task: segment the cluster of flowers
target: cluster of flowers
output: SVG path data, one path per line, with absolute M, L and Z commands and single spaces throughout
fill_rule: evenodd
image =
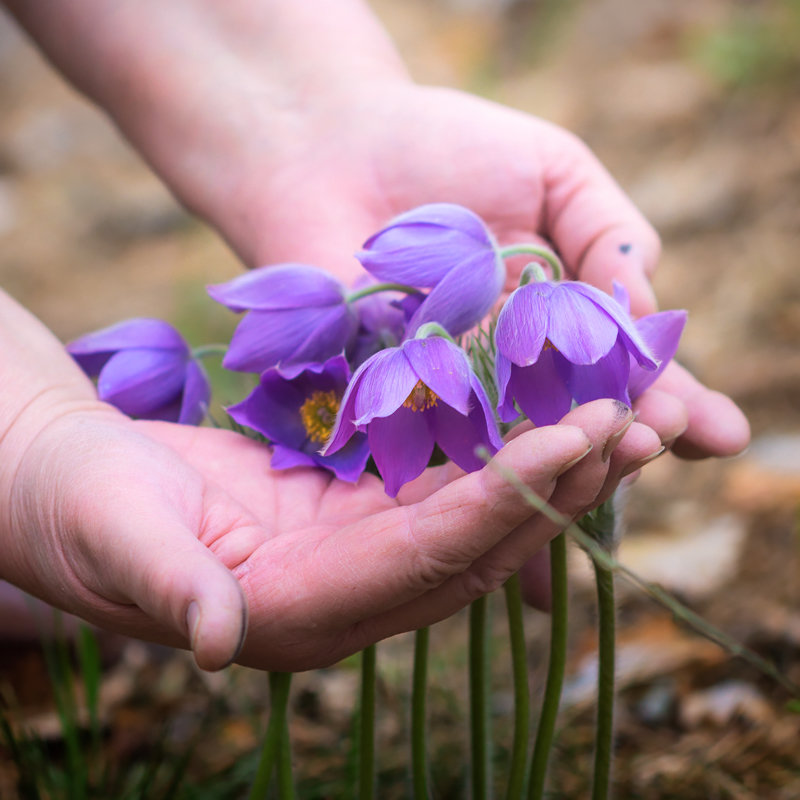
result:
M 554 424 L 574 405 L 607 396 L 629 404 L 654 380 L 674 354 L 687 316 L 683 311 L 665 311 L 632 321 L 625 290 L 617 286 L 613 297 L 578 281 L 547 280 L 541 267 L 530 266 L 497 315 L 493 338 L 468 336 L 495 308 L 506 280 L 504 254 L 481 219 L 466 208 L 449 204 L 430 204 L 400 215 L 368 240 L 356 257 L 368 273 L 352 290 L 321 269 L 299 263 L 262 267 L 209 289 L 210 297 L 237 313 L 246 312 L 235 331 L 222 364 L 228 369 L 259 374 L 259 384 L 245 400 L 226 409 L 234 421 L 265 436 L 271 444 L 273 469 L 318 465 L 347 481 L 357 481 L 371 456 L 391 497 L 429 465 L 435 446 L 467 472 L 480 468 L 479 445 L 494 454 L 502 445 L 498 423 L 512 423 L 523 414 L 536 425 Z M 180 335 L 164 321 L 137 318 L 86 336 L 68 345 L 69 352 L 89 375 L 98 377 L 98 395 L 133 417 L 197 424 L 205 417 L 211 392 L 203 369 Z M 480 359 L 474 358 L 478 341 L 484 342 Z M 457 343 L 460 336 L 468 341 L 467 350 Z

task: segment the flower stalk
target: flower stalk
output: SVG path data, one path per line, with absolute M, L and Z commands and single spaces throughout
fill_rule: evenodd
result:
M 609 793 L 610 776 L 613 751 L 613 711 L 615 691 L 615 621 L 614 580 L 613 571 L 593 559 L 596 583 L 598 606 L 598 686 L 596 720 L 595 749 L 592 800 L 607 800 Z
M 543 797 L 550 751 L 552 746 L 563 684 L 566 661 L 568 596 L 567 587 L 567 551 L 565 534 L 561 533 L 550 542 L 551 592 L 551 628 L 549 661 L 545 692 L 540 715 L 531 763 L 528 796 L 528 800 L 539 800 Z
M 369 646 L 362 651 L 361 670 L 361 684 L 358 740 L 359 744 L 358 757 L 358 800 L 368 800 L 374 796 L 375 772 L 375 708 L 376 686 L 376 645 Z
M 469 673 L 470 695 L 471 753 L 471 766 L 472 800 L 487 800 L 491 795 L 490 789 L 491 785 L 489 723 L 490 671 L 488 597 L 484 596 L 471 603 L 469 614 Z
M 515 573 L 504 585 L 508 621 L 514 693 L 514 726 L 509 775 L 506 796 L 507 800 L 522 800 L 525 786 L 529 730 L 530 702 L 521 592 L 519 575 Z
M 428 772 L 426 727 L 427 719 L 427 678 L 430 631 L 428 626 L 416 631 L 415 640 L 412 685 L 411 731 L 411 757 L 413 794 L 414 800 L 428 800 Z
M 280 672 L 269 672 L 269 678 L 271 709 L 261 755 L 255 778 L 250 791 L 249 800 L 263 800 L 267 798 L 270 780 L 276 761 L 280 756 L 284 735 L 287 739 L 286 749 L 288 752 L 287 710 L 292 673 Z
M 420 289 L 406 284 L 389 282 L 383 282 L 364 287 L 353 292 L 347 295 L 346 302 L 353 303 L 365 297 L 373 295 L 377 293 L 388 291 L 400 292 L 406 294 L 418 294 Z
M 533 244 L 519 244 L 502 248 L 499 252 L 501 258 L 505 259 L 519 255 L 532 255 L 545 261 L 551 269 L 552 273 L 552 280 L 559 281 L 563 279 L 564 273 L 563 265 L 557 255 L 551 249 Z

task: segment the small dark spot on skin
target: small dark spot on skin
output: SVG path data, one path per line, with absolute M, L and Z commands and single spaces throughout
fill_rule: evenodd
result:
M 629 243 L 625 243 L 620 245 L 619 246 L 619 251 L 623 254 L 628 254 L 633 246 Z

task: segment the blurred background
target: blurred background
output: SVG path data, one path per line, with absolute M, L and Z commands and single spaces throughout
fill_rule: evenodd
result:
M 678 358 L 707 383 L 735 398 L 751 419 L 754 441 L 746 455 L 727 462 L 685 463 L 667 455 L 649 467 L 631 492 L 620 560 L 777 665 L 782 674 L 800 683 L 800 2 L 796 0 L 696 0 L 691 3 L 612 0 L 377 0 L 372 4 L 395 38 L 417 81 L 460 87 L 554 121 L 583 137 L 660 232 L 665 252 L 654 282 L 663 308 L 689 308 L 690 318 Z M 226 336 L 235 320 L 205 297 L 204 285 L 237 275 L 241 267 L 211 231 L 185 213 L 99 113 L 61 81 L 6 18 L 0 15 L 0 284 L 65 340 L 126 317 L 157 316 L 173 320 L 195 345 Z M 800 716 L 787 708 L 788 694 L 749 665 L 676 623 L 671 614 L 620 582 L 619 696 L 615 779 L 619 798 L 749 798 L 787 800 L 800 797 Z M 107 759 L 127 769 L 151 757 L 156 729 L 164 753 L 195 752 L 185 775 L 201 797 L 240 797 L 264 719 L 266 677 L 239 667 L 211 677 L 198 673 L 184 655 L 127 642 L 105 642 L 100 706 Z M 301 797 L 341 797 L 357 661 L 296 677 L 293 734 Z M 554 797 L 586 797 L 591 758 L 594 593 L 583 556 L 573 552 L 571 652 L 561 732 L 551 771 Z M 460 615 L 433 630 L 431 757 L 436 797 L 465 797 L 466 626 Z M 379 796 L 405 798 L 409 637 L 399 637 L 380 646 Z M 34 646 L 0 647 L 0 698 L 11 720 L 35 729 L 54 759 L 63 745 L 43 660 Z M 501 598 L 497 600 L 494 719 L 500 766 L 511 738 Z M 533 611 L 527 615 L 532 687 L 538 698 L 546 656 L 546 616 Z M 0 747 L 0 797 L 15 797 L 20 762 Z

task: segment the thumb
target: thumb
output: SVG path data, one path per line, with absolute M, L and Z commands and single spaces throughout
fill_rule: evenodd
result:
M 153 622 L 170 630 L 169 640 L 188 640 L 198 666 L 205 670 L 218 670 L 230 664 L 241 649 L 247 628 L 247 603 L 239 583 L 230 572 L 171 508 L 162 504 L 155 510 L 118 505 L 93 527 L 102 532 L 101 549 L 90 548 L 95 565 L 89 565 L 89 574 L 102 575 L 101 594 L 118 602 L 135 604 Z M 148 631 L 136 632 L 148 638 Z

